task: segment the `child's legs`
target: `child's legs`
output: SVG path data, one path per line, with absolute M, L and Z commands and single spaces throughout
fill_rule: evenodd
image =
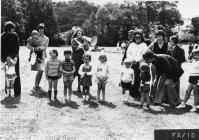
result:
M 140 101 L 142 106 L 144 104 L 146 93 L 145 92 L 141 92 L 141 100 Z
M 68 84 L 69 95 L 69 99 L 71 97 L 72 93 L 72 86 L 73 80 L 71 80 Z
M 184 101 L 182 102 L 186 103 L 190 97 L 191 93 L 193 89 L 193 84 L 189 83 L 188 87 L 186 91 L 185 98 L 184 96 Z
M 147 95 L 145 95 L 146 97 L 147 103 L 149 106 L 150 102 L 149 92 L 144 93 Z
M 57 90 L 58 80 L 53 80 L 53 86 L 54 90 Z
M 194 101 L 194 106 L 196 106 L 198 101 L 199 93 L 199 86 L 195 85 L 193 87 Z
M 103 83 L 102 86 L 102 92 L 103 100 L 105 100 L 105 89 L 106 83 Z M 130 91 L 129 90 L 129 92 L 130 92 Z
M 100 100 L 100 93 L 102 89 L 101 86 L 100 82 L 96 83 L 98 84 L 97 97 L 98 100 Z
M 48 79 L 49 86 L 49 90 L 53 90 L 52 89 L 53 82 L 52 79 Z
M 64 81 L 64 96 L 68 95 L 67 94 L 68 82 L 66 81 Z

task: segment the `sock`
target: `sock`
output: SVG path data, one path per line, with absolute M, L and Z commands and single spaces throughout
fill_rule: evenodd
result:
M 54 99 L 57 99 L 57 92 L 59 91 L 55 90 L 54 91 Z
M 50 90 L 48 90 L 49 101 L 50 100 L 51 102 L 51 95 L 52 91 Z

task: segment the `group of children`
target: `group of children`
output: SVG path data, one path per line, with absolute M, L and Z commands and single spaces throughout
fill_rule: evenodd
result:
M 62 61 L 58 60 L 58 54 L 57 50 L 51 50 L 50 53 L 50 58 L 46 63 L 45 71 L 46 79 L 47 77 L 49 83 L 49 87 L 48 91 L 49 99 L 51 102 L 51 98 L 52 88 L 54 88 L 54 98 L 56 101 L 57 97 L 57 89 L 58 79 L 62 77 L 63 74 L 64 92 L 65 101 L 71 102 L 72 88 L 72 86 L 74 78 L 74 74 L 76 70 L 74 61 L 72 60 L 71 59 L 72 51 L 70 50 L 66 50 L 64 51 L 64 55 L 65 59 Z M 85 100 L 89 100 L 90 90 L 90 86 L 92 86 L 92 77 L 95 73 L 96 75 L 96 79 L 98 87 L 97 96 L 97 100 L 100 101 L 100 94 L 102 91 L 102 101 L 105 101 L 105 88 L 109 74 L 109 70 L 107 62 L 107 58 L 106 55 L 100 55 L 99 58 L 100 63 L 97 66 L 97 68 L 95 72 L 94 69 L 92 65 L 90 64 L 91 60 L 91 55 L 86 53 L 83 57 L 83 62 L 84 62 L 80 67 L 78 71 L 78 72 L 81 76 L 80 86 L 81 84 L 83 88 L 83 99 Z
M 65 101 L 71 101 L 72 90 L 72 86 L 74 78 L 74 74 L 76 70 L 75 68 L 75 64 L 73 60 L 71 60 L 72 51 L 70 50 L 66 50 L 64 51 L 64 55 L 65 59 L 62 61 L 58 60 L 58 54 L 57 50 L 51 50 L 50 53 L 50 59 L 46 62 L 45 73 L 49 83 L 49 87 L 48 91 L 49 99 L 51 102 L 51 98 L 52 88 L 54 88 L 54 98 L 56 101 L 57 97 L 57 88 L 58 80 L 63 74 L 64 89 L 64 93 Z M 86 53 L 83 57 L 83 62 L 84 62 L 80 67 L 78 71 L 78 72 L 81 76 L 80 86 L 81 85 L 82 85 L 83 98 L 85 100 L 89 100 L 90 90 L 90 86 L 92 86 L 92 76 L 95 75 L 98 89 L 97 87 L 97 101 L 100 101 L 100 96 L 102 93 L 102 101 L 105 101 L 105 88 L 110 75 L 108 63 L 107 65 L 107 56 L 103 54 L 100 55 L 98 59 L 99 60 L 99 64 L 97 66 L 95 71 L 93 67 L 90 63 L 91 61 L 91 55 Z M 124 62 L 124 67 L 121 72 L 120 83 L 123 93 L 124 97 L 123 101 L 124 103 L 128 103 L 129 98 L 130 90 L 134 83 L 134 72 L 132 68 L 131 69 L 132 63 L 133 63 L 131 59 L 127 58 L 126 58 Z M 146 97 L 147 102 L 147 106 L 149 109 L 150 101 L 149 97 L 150 83 L 151 78 L 150 73 L 150 68 L 148 64 L 144 63 L 142 63 L 140 67 L 141 73 L 141 84 L 140 88 L 141 94 L 141 103 L 140 105 L 142 108 Z

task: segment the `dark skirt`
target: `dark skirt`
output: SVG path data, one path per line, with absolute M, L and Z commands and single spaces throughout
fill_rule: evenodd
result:
M 199 76 L 189 76 L 189 83 L 196 85 L 197 85 L 197 84 L 199 81 Z
M 80 83 L 80 85 L 87 86 L 92 86 L 92 82 L 91 75 L 87 75 L 83 77 L 82 76 Z
M 131 83 L 132 82 L 126 83 L 121 81 L 121 85 L 124 90 L 130 90 L 132 86 Z

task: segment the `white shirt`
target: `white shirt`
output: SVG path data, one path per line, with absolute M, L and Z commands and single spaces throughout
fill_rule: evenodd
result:
M 109 71 L 108 64 L 106 63 L 99 63 L 97 66 L 96 72 L 96 76 L 99 77 L 108 77 Z
M 131 82 L 134 83 L 134 70 L 130 68 L 125 68 L 127 67 L 123 68 L 121 74 L 122 74 L 121 77 L 121 81 L 127 83 Z
M 143 60 L 143 57 L 142 57 L 146 50 L 148 49 L 146 43 L 143 42 L 139 44 L 137 44 L 133 42 L 131 43 L 130 44 L 127 50 L 127 56 L 126 54 L 127 58 L 131 58 L 129 59 L 134 60 L 137 62 L 139 62 Z
M 199 76 L 199 61 L 195 61 L 195 59 L 191 64 L 190 70 L 189 73 L 190 76 Z

